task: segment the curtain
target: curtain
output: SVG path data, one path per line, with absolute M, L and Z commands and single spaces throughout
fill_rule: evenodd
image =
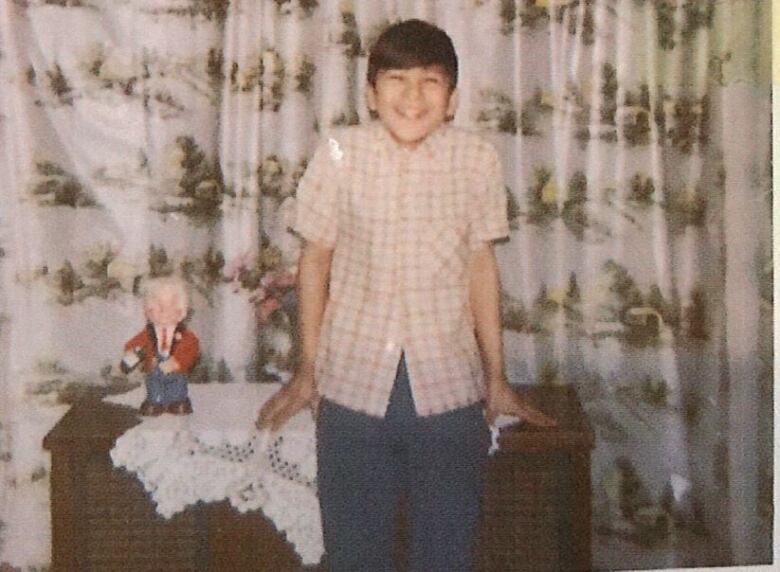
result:
M 682 529 L 721 548 L 716 564 L 751 564 L 771 560 L 772 496 L 772 294 L 769 3 L 756 0 L 30 0 L 0 0 L 0 564 L 37 569 L 49 563 L 48 457 L 40 441 L 75 399 L 129 390 L 141 381 L 117 371 L 123 342 L 144 324 L 139 293 L 146 278 L 171 274 L 183 276 L 193 293 L 191 322 L 204 348 L 192 383 L 253 383 L 289 377 L 294 303 L 288 283 L 295 272 L 298 243 L 288 231 L 296 186 L 316 142 L 334 127 L 371 121 L 363 100 L 368 48 L 386 25 L 412 16 L 428 20 L 449 31 L 461 59 L 460 101 L 454 124 L 479 130 L 495 144 L 503 157 L 512 237 L 499 247 L 507 373 L 513 383 L 574 384 L 598 439 L 593 459 L 594 538 L 627 540 L 636 552 L 672 547 Z M 623 550 L 603 566 L 628 567 L 635 563 Z

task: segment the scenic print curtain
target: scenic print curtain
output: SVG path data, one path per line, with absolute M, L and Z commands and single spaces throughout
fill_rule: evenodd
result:
M 183 276 L 193 293 L 191 324 L 202 341 L 202 357 L 192 383 L 254 383 L 288 378 L 298 239 L 288 232 L 298 182 L 314 147 L 333 127 L 371 121 L 363 101 L 367 50 L 380 31 L 391 22 L 416 16 L 440 25 L 451 34 L 461 59 L 460 101 L 454 124 L 479 130 L 498 147 L 503 161 L 512 237 L 497 247 L 501 274 L 507 369 L 512 383 L 575 384 L 598 440 L 593 456 L 593 516 L 597 538 L 621 538 L 640 551 L 673 546 L 682 528 L 720 546 L 731 563 L 765 562 L 771 557 L 772 499 L 772 282 L 769 41 L 770 1 L 746 0 L 0 0 L 0 563 L 26 570 L 43 570 L 50 562 L 48 459 L 40 441 L 73 402 L 83 396 L 125 392 L 141 382 L 117 369 L 124 341 L 144 324 L 139 294 L 146 278 L 171 274 Z

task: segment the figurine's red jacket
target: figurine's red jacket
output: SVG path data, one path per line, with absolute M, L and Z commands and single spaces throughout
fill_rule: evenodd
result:
M 186 373 L 192 369 L 196 362 L 199 355 L 199 340 L 192 330 L 179 323 L 174 332 L 170 355 L 175 358 L 179 365 L 179 371 Z M 128 351 L 135 347 L 140 347 L 143 359 L 142 370 L 146 372 L 153 370 L 157 344 L 156 333 L 153 325 L 149 323 L 146 327 L 127 342 L 124 349 Z

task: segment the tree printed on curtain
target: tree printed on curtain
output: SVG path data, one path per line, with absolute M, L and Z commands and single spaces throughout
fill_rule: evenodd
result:
M 454 123 L 479 130 L 492 140 L 503 157 L 512 238 L 498 247 L 508 375 L 514 383 L 575 384 L 597 436 L 593 473 L 594 524 L 598 539 L 620 539 L 641 552 L 673 548 L 682 532 L 723 548 L 715 564 L 750 564 L 771 559 L 772 497 L 772 283 L 767 4 L 750 0 L 484 0 L 361 2 L 321 0 L 5 0 L 0 7 L 0 361 L 0 562 L 29 570 L 48 566 L 48 459 L 39 442 L 76 398 L 128 391 L 142 382 L 117 370 L 122 341 L 143 322 L 139 295 L 145 279 L 172 274 L 182 275 L 193 291 L 192 324 L 202 338 L 203 356 L 192 378 L 194 383 L 250 383 L 288 379 L 293 362 L 297 238 L 288 233 L 297 185 L 314 145 L 334 127 L 371 121 L 363 101 L 367 53 L 376 36 L 390 23 L 409 17 L 426 18 L 449 31 L 461 57 L 460 104 Z M 630 567 L 637 562 L 625 556 L 604 566 Z

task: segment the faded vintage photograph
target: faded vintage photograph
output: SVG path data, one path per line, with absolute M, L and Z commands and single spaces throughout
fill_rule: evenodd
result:
M 771 5 L 769 0 L 0 0 L 0 572 L 97 571 L 568 571 L 774 569 L 774 394 Z

